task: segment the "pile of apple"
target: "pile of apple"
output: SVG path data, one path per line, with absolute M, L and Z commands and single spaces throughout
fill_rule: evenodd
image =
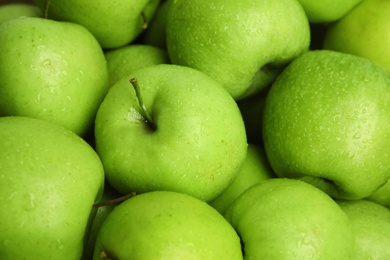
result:
M 389 21 L 390 1 L 376 0 L 321 1 L 301 0 L 136 0 L 109 1 L 103 0 L 38 0 L 19 2 L 0 1 L 0 260 L 34 259 L 75 260 L 82 259 L 131 260 L 174 259 L 326 259 L 390 259 L 390 40 Z

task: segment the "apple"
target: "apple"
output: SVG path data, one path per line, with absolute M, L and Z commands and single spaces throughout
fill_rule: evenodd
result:
M 293 178 L 304 180 L 323 190 L 333 198 L 346 199 L 361 199 L 369 196 L 389 179 L 390 171 L 390 116 L 390 73 L 378 65 L 366 59 L 357 56 L 344 53 L 326 50 L 316 50 L 304 54 L 297 58 L 281 73 L 268 92 L 263 113 L 263 138 L 265 150 L 270 164 L 277 176 Z
M 36 3 L 46 16 L 50 19 L 73 22 L 79 24 L 87 28 L 96 38 L 102 47 L 106 49 L 111 49 L 127 45 L 135 40 L 147 26 L 149 22 L 152 18 L 161 0 L 139 0 L 135 1 L 131 0 L 114 1 L 98 0 L 87 0 L 82 1 L 76 0 L 69 0 L 65 1 L 59 0 L 36 0 Z
M 77 260 L 81 258 L 84 249 L 85 239 L 92 217 L 92 206 L 100 197 L 103 191 L 104 181 L 104 170 L 101 162 L 95 151 L 82 139 L 71 131 L 51 122 L 33 118 L 13 116 L 15 117 L 0 117 L 0 189 L 0 250 L 2 259 L 36 259 Z
M 94 217 L 87 236 L 87 243 L 84 250 L 83 259 L 88 260 L 92 259 L 97 236 L 100 229 L 105 220 L 109 214 L 113 211 L 115 207 L 125 199 L 133 195 L 129 194 L 128 196 L 122 196 L 112 187 L 107 183 L 105 183 L 103 193 L 101 197 L 98 202 L 94 204 L 94 208 L 95 212 Z
M 270 166 L 265 155 L 264 149 L 260 146 L 249 143 L 248 148 L 247 155 L 242 167 L 238 175 L 234 180 L 232 184 L 220 195 L 209 203 L 213 207 L 218 210 L 221 214 L 224 214 L 229 206 L 233 203 L 236 198 L 247 189 L 257 183 L 261 181 L 275 177 L 271 167 Z
M 135 70 L 143 67 L 160 64 L 166 64 L 170 63 L 167 51 L 151 45 L 139 44 L 131 44 L 126 46 L 110 50 L 104 53 L 107 61 L 107 65 L 109 78 L 109 86 L 111 86 L 123 77 L 126 76 Z
M 41 17 L 43 13 L 39 10 L 37 6 L 31 3 L 14 3 L 10 2 L 12 3 L 2 4 L 0 2 L 0 24 L 8 20 L 25 16 L 26 17 Z
M 69 129 L 81 136 L 85 136 L 91 131 L 97 110 L 108 90 L 108 74 L 104 54 L 99 44 L 90 32 L 82 26 L 73 23 L 61 22 L 35 17 L 15 18 L 0 25 L 0 116 L 25 116 L 37 118 L 56 123 Z
M 350 219 L 355 236 L 356 244 L 356 255 L 355 259 L 390 259 L 390 209 L 373 202 L 366 200 L 359 200 L 355 201 L 336 201 Z
M 191 67 L 200 70 L 222 84 L 236 101 L 252 95 L 264 89 L 270 84 L 289 62 L 302 53 L 307 51 L 310 44 L 310 33 L 309 22 L 303 9 L 298 0 L 255 0 L 235 1 L 213 0 L 206 1 L 202 0 L 187 1 L 183 0 L 176 0 L 171 2 L 166 22 L 166 37 L 167 49 L 172 63 Z
M 162 1 L 159 6 L 155 13 L 146 30 L 144 30 L 140 36 L 140 40 L 142 44 L 150 45 L 155 46 L 164 50 L 167 50 L 166 43 L 166 22 L 168 14 L 169 9 L 169 5 L 172 0 L 168 0 L 166 1 Z
M 258 183 L 243 192 L 228 209 L 225 216 L 240 236 L 243 245 L 244 259 L 353 259 L 355 247 L 354 238 L 350 221 L 335 201 L 322 191 L 311 185 L 299 180 L 283 178 L 271 178 Z
M 247 145 L 244 123 L 236 102 L 222 86 L 205 74 L 192 68 L 170 64 L 160 64 L 139 69 L 118 81 L 110 90 L 99 109 L 95 121 L 95 137 L 96 149 L 104 165 L 108 182 L 123 195 L 133 192 L 140 193 L 157 190 L 168 190 L 186 193 L 206 201 L 213 199 L 225 190 L 237 175 L 246 157 Z
M 390 71 L 390 51 L 389 47 L 390 41 L 390 35 L 389 30 L 390 24 L 390 20 L 388 19 L 390 10 L 390 1 L 376 0 L 364 0 L 341 19 L 336 22 L 329 25 L 324 38 L 323 48 L 326 49 L 349 53 L 369 59 L 383 66 Z
M 390 180 L 388 180 L 384 185 L 378 188 L 375 192 L 370 195 L 367 199 L 383 206 L 390 208 Z
M 248 142 L 258 145 L 262 146 L 262 117 L 265 101 L 267 94 L 266 90 L 255 95 L 254 95 L 241 100 L 237 102 L 239 108 L 244 120 L 246 131 Z
M 242 259 L 240 239 L 231 225 L 214 209 L 206 203 L 187 194 L 168 191 L 155 191 L 138 195 L 121 203 L 111 212 L 103 223 L 99 231 L 94 252 L 94 260 L 103 259 L 195 259 L 202 259 L 207 260 L 222 259 L 226 260 L 235 259 Z
M 363 0 L 346 0 L 342 1 L 334 0 L 324 0 L 320 1 L 304 0 L 299 0 L 305 11 L 307 15 L 310 22 L 313 23 L 327 23 L 336 21 L 340 19 L 351 11 L 354 7 L 358 5 Z

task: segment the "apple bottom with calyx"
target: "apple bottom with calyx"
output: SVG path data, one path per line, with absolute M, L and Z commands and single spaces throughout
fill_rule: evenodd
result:
M 146 259 L 150 260 L 157 259 L 198 259 L 209 260 L 222 259 L 227 260 L 242 259 L 240 239 L 235 231 L 222 215 L 206 203 L 191 196 L 181 193 L 165 191 L 156 191 L 138 195 L 121 203 L 110 213 L 100 228 L 96 242 L 93 260 L 106 259 Z
M 368 200 L 359 200 L 355 201 L 337 200 L 337 202 L 343 211 L 344 211 L 351 221 L 353 230 L 355 235 L 356 245 L 356 259 L 390 259 L 390 209 Z
M 52 123 L 41 120 L 24 117 L 1 117 L 0 122 L 0 164 L 1 171 L 0 194 L 0 245 L 1 259 L 38 259 L 79 260 L 82 256 L 93 214 L 92 206 L 100 197 L 103 191 L 104 179 L 104 173 L 102 163 L 94 150 L 82 139 L 71 131 Z
M 139 193 L 157 190 L 168 190 L 186 193 L 206 201 L 212 200 L 226 189 L 237 175 L 248 151 L 244 123 L 236 102 L 221 85 L 205 74 L 192 68 L 169 64 L 160 64 L 139 69 L 121 79 L 112 87 L 99 108 L 95 122 L 95 131 L 96 149 L 104 165 L 107 181 L 122 194 Z
M 230 222 L 240 236 L 243 244 L 244 257 L 248 259 L 352 259 L 355 247 L 354 238 L 351 225 L 346 215 L 335 202 L 325 193 L 311 185 L 299 180 L 280 178 L 272 178 L 256 184 L 245 191 L 238 197 L 228 209 L 225 215 L 226 219 Z

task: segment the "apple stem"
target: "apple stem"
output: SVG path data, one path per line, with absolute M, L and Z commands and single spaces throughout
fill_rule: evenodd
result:
M 148 20 L 146 15 L 142 10 L 141 15 L 143 21 L 142 28 L 143 30 L 147 29 L 148 25 Z
M 154 129 L 156 129 L 156 125 L 153 123 L 151 115 L 148 113 L 142 97 L 138 81 L 136 78 L 132 78 L 131 80 L 130 78 L 130 83 L 133 85 L 136 95 L 139 105 L 141 111 L 140 112 L 143 117 L 150 126 Z
M 134 192 L 131 193 L 121 197 L 106 201 L 94 204 L 93 207 L 99 207 L 111 205 L 117 204 L 122 202 L 126 200 L 135 196 L 137 194 Z
M 48 17 L 49 7 L 51 3 L 51 0 L 45 0 L 44 9 L 43 16 L 46 20 Z

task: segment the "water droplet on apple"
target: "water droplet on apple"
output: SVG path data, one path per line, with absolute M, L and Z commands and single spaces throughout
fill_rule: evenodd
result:
M 33 210 L 36 206 L 35 195 L 32 193 L 25 193 L 23 197 L 24 201 L 23 208 L 26 210 Z

